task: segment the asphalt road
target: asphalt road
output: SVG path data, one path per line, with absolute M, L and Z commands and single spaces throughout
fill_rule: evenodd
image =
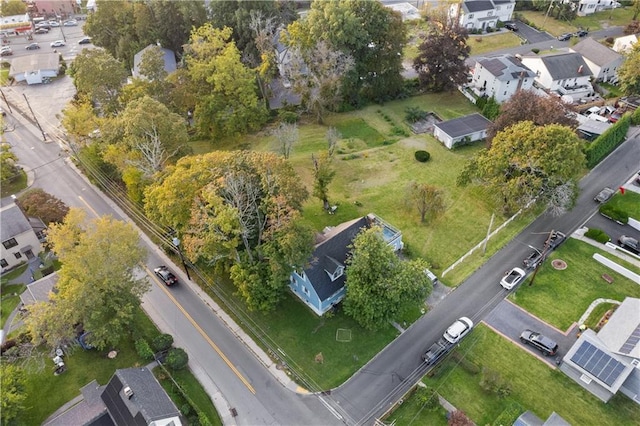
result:
M 580 181 L 581 193 L 573 210 L 557 218 L 544 213 L 520 233 L 504 248 L 493 256 L 475 273 L 432 310 L 407 330 L 343 385 L 331 394 L 358 424 L 371 424 L 410 388 L 426 372 L 420 358 L 423 351 L 439 339 L 446 328 L 460 316 L 468 316 L 477 324 L 508 294 L 498 283 L 504 272 L 521 263 L 530 250 L 529 245 L 541 248 L 550 230 L 558 230 L 568 235 L 583 224 L 597 210 L 592 198 L 605 186 L 619 186 L 635 173 L 640 163 L 640 140 L 637 135 L 639 130 L 634 127 L 635 135 L 607 158 Z

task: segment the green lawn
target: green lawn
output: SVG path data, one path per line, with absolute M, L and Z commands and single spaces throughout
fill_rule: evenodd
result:
M 500 398 L 495 393 L 486 391 L 479 385 L 484 373 L 480 372 L 473 374 L 459 365 L 450 357 L 437 368 L 438 373 L 432 377 L 427 377 L 422 380 L 426 385 L 436 388 L 441 395 L 459 409 L 464 411 L 477 425 L 491 424 L 503 413 L 517 407 L 522 407 L 506 419 L 501 416 L 499 424 L 511 424 L 521 410 L 530 410 L 544 421 L 554 410 L 572 425 L 609 425 L 613 426 L 635 423 L 640 416 L 640 407 L 623 395 L 617 395 L 610 402 L 605 404 L 589 393 L 558 370 L 554 370 L 527 352 L 491 331 L 483 325 L 479 325 L 462 343 L 458 351 L 465 355 L 466 360 L 478 366 L 480 370 L 495 372 L 511 390 L 508 396 Z M 398 424 L 431 424 L 418 416 L 410 422 L 402 422 Z
M 6 197 L 11 195 L 16 194 L 22 190 L 27 187 L 27 176 L 24 171 L 20 171 L 20 175 L 14 180 L 6 182 L 2 182 L 0 190 L 0 197 Z
M 614 207 L 619 210 L 627 213 L 631 217 L 637 220 L 640 220 L 640 194 L 632 191 L 625 191 L 625 194 L 616 193 L 608 203 Z M 617 237 L 616 235 L 611 237 Z
M 543 320 L 552 324 L 561 330 L 566 330 L 579 319 L 593 301 L 599 298 L 608 298 L 621 301 L 626 297 L 640 297 L 640 285 L 620 275 L 591 258 L 594 253 L 598 253 L 619 263 L 639 274 L 638 268 L 621 261 L 613 255 L 608 254 L 589 244 L 575 239 L 569 238 L 559 249 L 551 253 L 539 271 L 532 286 L 528 285 L 530 278 L 516 292 L 509 296 L 512 301 Z M 568 263 L 567 269 L 559 271 L 554 269 L 551 265 L 551 259 L 561 259 Z M 614 279 L 613 284 L 608 284 L 600 277 L 605 273 L 609 275 Z
M 2 284 L 2 293 L 0 305 L 0 328 L 3 327 L 8 317 L 18 305 L 20 303 L 20 299 L 19 295 L 25 290 L 26 286 L 21 284 L 7 285 Z
M 577 17 L 572 21 L 560 21 L 551 16 L 545 18 L 545 12 L 539 11 L 519 11 L 519 13 L 529 21 L 534 23 L 537 27 L 545 30 L 555 36 L 569 32 L 574 32 L 580 28 L 584 28 L 590 31 L 595 31 L 607 28 L 613 26 L 625 26 L 630 23 L 633 13 L 631 8 L 626 7 L 612 10 L 603 11 L 582 17 Z
M 493 34 L 484 36 L 470 35 L 467 43 L 471 48 L 471 55 L 478 55 L 521 45 L 522 41 L 517 35 L 510 31 L 497 34 Z
M 431 409 L 424 407 L 418 398 L 412 396 L 404 401 L 391 415 L 384 419 L 386 424 L 391 424 L 399 426 L 423 425 L 436 426 L 447 426 L 446 410 L 442 406 L 438 405 Z

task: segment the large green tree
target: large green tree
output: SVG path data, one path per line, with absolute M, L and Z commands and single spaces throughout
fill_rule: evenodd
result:
M 640 93 L 640 42 L 636 42 L 632 47 L 625 55 L 625 60 L 618 70 L 619 85 L 624 93 L 628 95 L 636 94 Z
M 314 0 L 311 5 L 311 9 L 305 19 L 294 22 L 288 28 L 290 45 L 308 49 L 319 41 L 325 41 L 330 49 L 340 51 L 354 58 L 354 68 L 344 76 L 343 85 L 344 98 L 348 103 L 356 105 L 368 100 L 383 101 L 395 98 L 402 90 L 404 81 L 401 75 L 402 67 L 402 50 L 406 42 L 406 32 L 400 14 L 384 6 L 380 2 L 364 0 L 349 0 L 327 1 Z
M 87 49 L 78 54 L 78 55 L 72 63 L 68 71 L 72 78 L 78 92 L 81 96 L 85 96 L 95 102 L 101 111 L 107 115 L 111 115 L 115 114 L 119 111 L 120 107 L 118 99 L 122 87 L 126 81 L 127 74 L 124 65 L 107 52 L 101 49 Z
M 19 423 L 14 423 L 26 407 L 24 405 L 26 398 L 26 379 L 24 371 L 19 367 L 13 364 L 4 361 L 0 363 L 0 387 L 2 390 L 2 396 L 0 405 L 2 414 L 2 425 L 10 425 Z
M 577 195 L 577 180 L 585 166 L 585 157 L 580 140 L 571 129 L 565 126 L 554 124 L 543 126 L 536 126 L 532 121 L 524 121 L 507 128 L 496 135 L 490 148 L 481 150 L 468 164 L 458 179 L 459 184 L 464 185 L 473 182 L 487 186 L 508 213 L 530 206 L 533 201 L 545 204 L 554 212 L 558 213 L 570 209 Z
M 345 313 L 365 328 L 373 330 L 380 328 L 403 312 L 407 309 L 421 306 L 432 290 L 432 285 L 423 271 L 430 266 L 423 260 L 403 261 L 399 259 L 392 249 L 383 239 L 381 228 L 373 227 L 362 231 L 357 235 L 352 244 L 350 257 L 347 261 L 345 286 L 346 292 L 343 306 Z
M 134 309 L 139 306 L 142 295 L 150 287 L 146 280 L 137 278 L 134 270 L 145 257 L 145 252 L 139 244 L 139 235 L 133 226 L 108 216 L 100 217 L 87 222 L 83 211 L 72 208 L 62 224 L 53 225 L 48 232 L 48 241 L 62 264 L 57 285 L 58 292 L 51 295 L 51 303 L 37 304 L 31 309 L 27 321 L 27 326 L 36 343 L 44 339 L 48 345 L 53 346 L 76 335 L 74 325 L 80 323 L 91 333 L 90 343 L 101 349 L 118 344 L 123 336 L 134 328 Z
M 297 224 L 300 209 L 308 194 L 290 163 L 276 154 L 246 151 L 232 152 L 216 151 L 205 155 L 184 157 L 168 169 L 165 177 L 150 186 L 146 192 L 146 209 L 151 218 L 161 224 L 172 227 L 181 236 L 186 254 L 193 261 L 200 260 L 220 266 L 231 267 L 231 276 L 250 308 L 265 310 L 272 309 L 284 294 L 288 276 L 294 266 L 304 266 L 312 250 L 312 232 Z
M 3 0 L 0 4 L 1 16 L 24 15 L 27 11 L 27 7 L 26 3 L 20 0 Z
M 192 32 L 190 42 L 186 49 L 186 61 L 188 73 L 197 92 L 197 99 L 194 115 L 197 126 L 202 134 L 214 138 L 238 134 L 258 129 L 266 121 L 267 111 L 257 96 L 256 73 L 242 64 L 239 51 L 230 39 L 231 28 L 215 29 L 209 23 Z

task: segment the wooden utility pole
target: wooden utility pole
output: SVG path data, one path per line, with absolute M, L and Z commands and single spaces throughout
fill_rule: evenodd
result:
M 24 97 L 28 107 L 30 111 L 37 126 L 41 132 L 43 137 L 43 141 L 47 141 L 46 135 L 41 126 L 33 110 L 32 109 L 27 97 L 26 96 L 24 93 L 23 96 Z

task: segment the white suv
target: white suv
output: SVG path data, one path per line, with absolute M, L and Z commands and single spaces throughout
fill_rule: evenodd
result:
M 471 330 L 473 326 L 473 322 L 469 318 L 465 317 L 461 317 L 448 328 L 443 335 L 444 339 L 453 344 L 458 342 Z

